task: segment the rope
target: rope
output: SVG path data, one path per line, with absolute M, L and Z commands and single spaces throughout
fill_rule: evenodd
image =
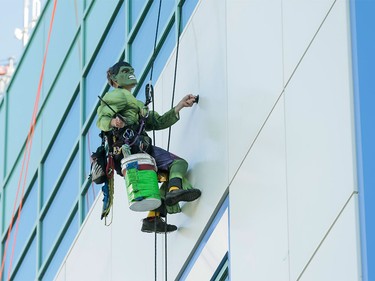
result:
M 154 40 L 153 52 L 151 60 L 150 80 L 148 89 L 149 93 L 151 93 L 152 106 L 152 110 L 153 134 L 153 145 L 155 145 L 155 138 L 156 140 L 155 133 L 154 125 L 155 117 L 155 106 L 153 93 L 152 86 L 152 80 L 154 64 L 155 59 L 156 55 L 156 50 L 157 38 L 159 27 L 160 18 L 161 12 L 162 0 L 159 0 L 158 14 Z M 157 241 L 156 222 L 156 218 L 155 216 L 154 223 L 154 275 L 155 281 L 157 281 Z
M 161 12 L 162 0 L 159 0 L 159 3 L 157 21 L 155 35 L 153 51 L 153 54 L 151 60 L 152 60 L 151 64 L 150 77 L 150 81 L 149 83 L 150 85 L 148 89 L 152 95 L 152 111 L 153 113 L 152 118 L 153 123 L 155 119 L 155 113 L 154 115 L 155 109 L 154 98 L 153 94 L 152 85 L 152 79 L 153 73 L 154 63 L 156 56 L 156 50 L 157 38 L 159 27 L 160 18 Z M 153 145 L 155 145 L 155 136 L 154 123 L 153 126 Z
M 174 76 L 173 85 L 172 96 L 171 107 L 172 109 L 174 104 L 175 90 L 176 86 L 177 70 L 178 59 L 179 51 L 179 40 L 180 34 L 181 16 L 181 11 L 179 14 L 177 29 L 178 28 L 177 34 L 177 38 L 176 55 L 175 61 Z M 171 128 L 170 126 L 169 128 L 167 149 L 168 152 L 170 147 Z
M 57 0 L 54 0 L 54 4 L 51 17 L 45 51 L 39 81 L 36 98 L 34 105 L 33 113 L 29 131 L 22 163 L 22 166 L 18 184 L 15 202 L 11 220 L 7 236 L 7 240 L 4 251 L 0 273 L 0 280 L 1 280 L 3 273 L 6 256 L 7 249 L 10 238 L 10 234 L 12 229 L 17 201 L 24 168 L 25 168 L 25 172 L 24 176 L 19 208 L 18 209 L 18 213 L 16 225 L 16 229 L 14 235 L 12 250 L 8 271 L 8 275 L 7 280 L 10 280 L 10 275 L 12 267 L 12 263 L 14 255 L 14 251 L 17 239 L 20 217 L 22 210 L 24 193 L 27 180 L 28 169 L 30 157 L 30 154 L 32 146 L 33 136 L 36 124 L 36 119 L 43 81 L 44 77 L 44 73 L 49 44 L 54 20 L 57 3 Z
M 181 24 L 181 10 L 180 6 L 177 14 L 178 18 L 178 22 L 177 27 L 178 28 L 177 35 L 176 55 L 174 72 L 173 85 L 171 108 L 173 108 L 175 93 L 176 86 L 177 70 L 178 59 L 179 49 L 180 26 Z M 167 281 L 167 231 L 165 231 L 165 280 Z M 170 146 L 171 128 L 169 126 L 167 151 L 169 151 Z M 166 226 L 167 228 L 167 212 L 165 212 L 166 214 L 165 220 Z

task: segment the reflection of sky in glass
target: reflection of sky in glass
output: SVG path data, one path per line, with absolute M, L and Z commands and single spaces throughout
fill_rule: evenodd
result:
M 131 46 L 131 63 L 137 74 L 145 70 L 144 69 L 148 60 L 152 55 L 154 45 L 157 20 L 159 4 L 159 1 L 154 1 L 148 13 Z M 158 41 L 160 38 L 160 33 L 164 32 L 165 27 L 168 19 L 172 12 L 174 8 L 174 1 L 162 1 L 161 14 L 159 24 Z
M 84 163 L 85 163 L 84 176 L 83 180 L 86 180 L 90 172 L 90 168 L 91 164 L 90 157 L 92 153 L 96 151 L 97 148 L 101 145 L 100 130 L 96 126 L 97 117 L 96 119 L 95 117 L 85 137 L 85 145 L 84 143 L 85 148 Z M 101 189 L 101 185 L 93 184 L 88 188 L 84 197 L 84 210 L 85 216 L 91 207 L 96 197 Z
M 79 185 L 78 174 L 79 170 L 78 165 L 78 156 L 76 155 L 66 175 L 65 176 L 63 181 L 43 221 L 42 228 L 42 262 L 46 258 L 53 244 L 56 240 L 59 233 L 62 229 L 78 196 L 79 192 Z
M 167 37 L 154 62 L 152 83 L 155 85 L 157 80 L 159 77 L 164 67 L 174 48 L 176 43 L 175 32 L 174 27 L 175 29 L 175 25 L 173 25 L 168 34 Z M 144 102 L 145 100 L 145 88 L 146 84 L 150 81 L 150 71 L 149 71 L 144 81 L 137 94 L 137 99 L 138 99 Z
M 44 204 L 49 197 L 55 184 L 57 179 L 73 148 L 74 144 L 78 137 L 80 128 L 79 123 L 79 96 L 77 96 L 73 105 L 69 112 L 59 133 L 44 163 L 43 168 L 43 202 Z
M 182 7 L 181 24 L 181 29 L 182 31 L 185 27 L 190 17 L 196 6 L 198 2 L 198 0 L 186 0 L 183 5 Z
M 144 6 L 147 1 L 148 0 L 131 0 L 130 5 L 130 15 L 131 19 L 130 26 L 130 31 L 133 26 L 136 20 L 137 20 L 141 13 Z
M 8 245 L 4 268 L 7 270 L 9 269 L 9 262 L 11 258 L 11 253 L 14 247 L 14 254 L 12 262 L 12 270 L 13 270 L 20 257 L 21 252 L 26 245 L 29 238 L 32 232 L 34 226 L 37 219 L 37 214 L 38 208 L 37 204 L 38 186 L 36 180 L 22 208 L 19 223 L 18 220 L 18 216 L 15 217 L 16 221 L 11 231 L 10 238 Z M 16 241 L 13 239 L 17 231 L 17 237 Z M 18 224 L 18 231 L 17 228 L 17 222 Z M 14 241 L 16 244 L 14 245 Z
M 86 92 L 85 99 L 86 99 L 85 106 L 85 120 L 95 109 L 94 107 L 99 103 L 98 95 L 101 95 L 104 88 L 107 83 L 106 72 L 108 68 L 115 64 L 118 60 L 125 43 L 125 9 L 123 5 L 120 9 L 106 37 L 86 78 L 85 83 Z
M 78 215 L 76 214 L 73 219 L 66 233 L 65 234 L 63 239 L 57 250 L 42 279 L 42 280 L 47 281 L 53 280 L 56 274 L 72 243 L 75 237 L 78 232 Z
M 36 248 L 36 239 L 35 236 L 17 272 L 13 281 L 35 280 L 37 267 L 36 260 L 37 262 L 36 255 L 37 255 Z

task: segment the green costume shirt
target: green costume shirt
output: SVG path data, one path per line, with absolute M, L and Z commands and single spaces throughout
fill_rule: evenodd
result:
M 145 128 L 147 131 L 152 130 L 159 130 L 167 128 L 176 123 L 179 119 L 179 115 L 175 113 L 174 108 L 161 115 L 154 111 L 148 112 L 148 108 L 142 102 L 138 100 L 126 89 L 117 88 L 106 93 L 103 99 L 106 103 L 108 103 L 113 110 L 124 117 L 126 126 L 134 127 L 139 125 L 139 120 L 141 116 L 148 116 L 145 122 Z M 97 110 L 98 119 L 97 126 L 101 131 L 110 131 L 112 128 L 110 124 L 111 120 L 115 115 L 111 109 L 105 104 L 102 101 Z

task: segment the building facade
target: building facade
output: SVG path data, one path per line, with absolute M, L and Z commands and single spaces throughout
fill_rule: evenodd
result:
M 368 1 L 331 0 L 317 1 L 274 0 L 270 1 L 217 0 L 101 0 L 67 1 L 46 1 L 43 11 L 3 98 L 0 102 L 0 140 L 1 280 L 258 280 L 375 280 L 375 270 L 371 266 L 375 255 L 374 223 L 371 216 L 375 199 L 372 191 L 374 159 L 372 124 L 374 99 L 371 77 L 367 74 L 374 57 L 369 48 L 373 43 L 368 37 L 375 7 Z M 142 233 L 140 229 L 144 213 L 129 211 L 124 179 L 116 175 L 114 205 L 107 221 L 100 220 L 102 201 L 100 186 L 91 184 L 88 178 L 91 154 L 101 142 L 96 124 L 96 110 L 100 96 L 109 90 L 105 70 L 119 60 L 129 61 L 135 69 L 139 83 L 134 92 L 138 99 L 145 100 L 144 87 L 151 79 L 155 89 L 155 111 L 166 112 L 187 93 L 200 94 L 199 103 L 181 112 L 181 119 L 172 129 L 155 133 L 155 142 L 189 161 L 189 180 L 203 192 L 201 198 L 193 203 L 182 204 L 182 213 L 168 216 L 168 222 L 179 226 L 178 231 L 165 236 Z

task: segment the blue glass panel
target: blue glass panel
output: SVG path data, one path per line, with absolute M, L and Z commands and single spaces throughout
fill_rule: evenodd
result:
M 98 95 L 101 95 L 107 82 L 106 73 L 107 69 L 118 61 L 125 44 L 125 10 L 122 6 L 111 27 L 103 44 L 88 74 L 85 81 L 86 94 L 85 95 L 86 100 L 85 105 L 85 120 L 92 113 L 99 101 Z
M 90 172 L 90 168 L 91 164 L 90 159 L 91 153 L 95 152 L 97 148 L 101 145 L 101 139 L 99 135 L 100 131 L 96 126 L 96 122 L 97 118 L 95 118 L 92 123 L 85 137 L 85 145 L 84 143 L 85 150 L 85 154 L 84 161 L 85 165 L 84 174 L 84 180 L 87 178 Z M 102 186 L 93 183 L 86 192 L 84 196 L 84 214 L 86 215 L 100 191 Z
M 139 17 L 143 10 L 147 1 L 148 0 L 131 0 L 130 5 L 130 19 L 131 17 L 130 26 L 130 31 L 133 26 L 135 22 Z
M 181 30 L 183 30 L 184 29 L 194 10 L 198 2 L 198 0 L 186 0 L 183 5 L 182 7 L 181 22 Z
M 137 34 L 131 46 L 131 63 L 136 72 L 137 73 L 141 73 L 144 69 L 148 61 L 152 55 L 154 45 L 157 20 L 158 15 L 159 1 L 154 1 Z M 159 41 L 160 35 L 164 32 L 167 23 L 171 16 L 175 5 L 175 1 L 163 1 L 162 3 L 158 35 Z
M 61 119 L 65 112 L 74 94 L 76 94 L 81 77 L 79 50 L 79 39 L 77 39 L 76 43 L 73 47 L 55 83 L 53 88 L 50 93 L 42 112 L 42 118 L 40 123 L 43 123 L 42 129 L 43 131 L 42 138 L 43 152 L 46 148 L 51 141 L 54 134 L 55 133 Z M 79 122 L 79 117 L 76 121 Z
M 48 155 L 44 163 L 43 168 L 43 205 L 49 197 L 58 178 L 58 177 L 62 170 L 73 148 L 78 137 L 80 132 L 79 117 L 79 97 L 77 97 L 74 102 L 54 143 L 51 150 Z
M 56 10 L 51 34 L 50 43 L 48 50 L 48 56 L 46 62 L 43 82 L 44 96 L 47 94 L 63 62 L 74 39 L 80 23 L 76 19 L 76 13 L 78 13 L 78 5 L 75 5 L 75 2 L 82 2 L 80 1 L 59 1 Z M 45 25 L 45 41 L 47 38 L 51 18 L 47 15 Z M 51 14 L 53 6 L 53 1 L 49 1 L 48 9 Z M 76 62 L 79 66 L 80 59 Z
M 153 81 L 157 81 L 160 75 L 162 70 L 164 69 L 165 65 L 176 45 L 175 28 L 175 23 L 170 30 L 165 41 L 156 58 L 154 62 L 153 77 Z
M 48 268 L 43 277 L 42 280 L 48 281 L 53 280 L 65 257 L 71 245 L 77 234 L 79 229 L 78 226 L 78 215 L 76 214 L 71 222 L 67 231 L 64 236 L 64 237 L 55 253 L 53 258 L 51 262 L 48 267 Z
M 96 150 L 101 144 L 102 139 L 99 135 L 101 131 L 97 128 L 96 124 L 97 120 L 97 117 L 95 117 L 89 128 L 87 133 L 85 136 L 85 141 L 84 145 L 85 149 L 84 160 L 85 165 L 84 166 L 84 178 L 85 180 L 88 176 L 90 172 L 90 168 L 91 164 L 90 157 L 92 153 L 96 151 Z
M 165 66 L 176 44 L 176 38 L 174 35 L 175 29 L 174 31 L 175 25 L 175 23 L 170 30 L 164 42 L 162 47 L 159 52 L 154 62 L 153 73 L 153 78 L 152 76 L 153 84 L 156 84 L 156 82 Z M 140 101 L 145 102 L 145 87 L 148 82 L 149 82 L 150 74 L 150 70 L 146 76 L 146 78 L 136 94 L 137 99 L 142 100 Z M 158 94 L 156 91 L 155 93 L 155 97 L 156 99 Z M 171 86 L 171 92 L 172 90 L 172 84 Z
M 37 205 L 38 199 L 37 201 L 38 190 L 37 183 L 35 183 L 32 188 L 28 196 L 23 205 L 20 215 L 20 219 L 18 219 L 18 215 L 15 217 L 15 221 L 10 234 L 9 241 L 7 247 L 7 253 L 5 261 L 5 272 L 9 272 L 10 261 L 12 257 L 12 270 L 13 270 L 18 261 L 23 250 L 26 245 L 34 227 L 36 223 L 38 210 Z M 11 254 L 13 251 L 13 259 Z
M 36 260 L 37 262 L 36 242 L 36 238 L 34 238 L 33 241 L 30 246 L 13 280 L 14 281 L 37 280 L 36 279 L 37 269 Z
M 119 1 L 94 1 L 93 5 L 89 13 L 86 18 L 84 25 L 85 25 L 85 65 L 91 58 L 95 50 L 98 46 L 99 41 L 102 37 L 104 32 L 108 25 L 110 19 L 113 15 L 116 7 L 119 3 Z M 125 30 L 117 34 L 118 38 L 115 39 L 119 40 L 123 40 L 126 38 L 121 34 L 125 34 Z M 125 13 L 124 3 L 120 9 L 120 13 Z M 112 45 L 112 51 L 116 52 L 116 45 Z M 125 29 L 125 20 L 121 24 L 123 29 Z M 105 75 L 106 68 L 102 71 Z
M 43 263 L 50 251 L 53 245 L 57 239 L 59 233 L 62 229 L 74 205 L 77 201 L 78 196 L 79 192 L 79 180 L 78 176 L 79 172 L 78 165 L 78 156 L 75 157 L 67 173 L 64 177 L 64 179 L 46 215 L 43 220 L 42 225 L 42 263 Z

